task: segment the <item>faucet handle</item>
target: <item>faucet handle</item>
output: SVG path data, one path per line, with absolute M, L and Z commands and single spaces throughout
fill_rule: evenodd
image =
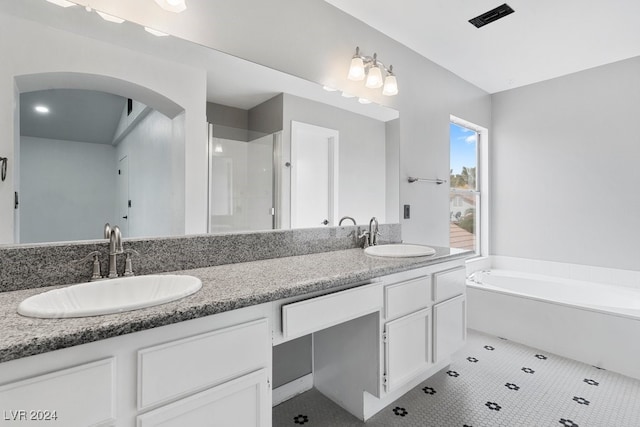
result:
M 123 251 L 126 255 L 125 264 L 125 270 L 123 274 L 123 276 L 128 277 L 136 275 L 133 273 L 131 255 L 132 254 L 140 255 L 141 254 L 137 251 L 133 249 L 127 249 Z
M 102 279 L 101 271 L 101 267 L 99 259 L 100 251 L 93 251 L 83 258 L 79 260 L 75 260 L 70 263 L 75 264 L 80 264 L 84 263 L 92 258 L 93 258 L 93 266 L 92 275 L 90 281 Z
M 367 231 L 365 231 L 358 235 L 358 239 L 362 239 L 364 238 L 363 248 L 365 248 L 369 246 L 369 239 L 370 233 Z

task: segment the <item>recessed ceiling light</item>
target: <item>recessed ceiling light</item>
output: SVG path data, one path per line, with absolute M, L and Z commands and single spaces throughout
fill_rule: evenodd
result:
M 45 0 L 51 3 L 55 4 L 61 7 L 67 7 L 76 6 L 76 4 L 72 2 L 65 0 Z
M 117 23 L 123 23 L 125 20 L 121 18 L 101 12 L 96 10 L 96 13 L 103 19 L 110 22 Z
M 50 110 L 49 109 L 49 108 L 43 105 L 36 105 L 34 109 L 35 111 L 41 114 L 48 114 Z
M 155 36 L 160 37 L 164 37 L 169 35 L 168 33 L 164 33 L 164 32 L 147 27 L 144 27 L 145 31 L 146 31 Z

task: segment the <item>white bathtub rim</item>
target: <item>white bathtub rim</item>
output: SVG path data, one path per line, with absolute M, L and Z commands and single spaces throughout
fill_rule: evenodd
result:
M 588 305 L 590 304 L 578 304 L 555 300 L 528 294 L 515 292 L 487 284 L 479 284 L 468 279 L 466 281 L 467 287 L 483 291 L 492 292 L 514 297 L 518 297 L 541 302 L 559 305 L 572 308 L 585 310 L 613 316 L 626 318 L 631 320 L 640 321 L 640 311 L 626 308 L 615 308 L 619 311 L 613 311 L 611 307 Z M 587 282 L 579 280 L 560 278 L 540 274 L 530 273 L 524 273 L 510 270 L 492 269 L 491 272 L 507 272 L 511 275 L 518 278 L 532 278 L 540 280 L 548 280 L 554 282 L 566 282 L 587 283 L 590 285 L 597 285 L 600 287 L 619 287 L 627 289 L 630 288 L 620 285 L 606 285 L 594 282 Z

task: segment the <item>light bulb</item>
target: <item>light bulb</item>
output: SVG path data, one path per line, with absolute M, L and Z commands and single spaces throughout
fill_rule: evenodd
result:
M 365 87 L 374 89 L 379 88 L 383 85 L 382 75 L 380 69 L 377 65 L 373 65 L 369 70 L 366 80 Z
M 164 37 L 170 35 L 168 34 L 158 30 L 153 29 L 148 27 L 144 27 L 145 31 L 146 31 L 155 36 L 160 37 Z
M 76 6 L 76 4 L 66 0 L 46 0 L 49 2 L 65 8 L 67 7 Z
M 182 11 L 186 10 L 186 4 L 185 0 L 155 0 L 156 3 L 163 9 L 171 12 L 178 13 L 182 12 Z
M 362 81 L 365 77 L 365 71 L 363 59 L 359 57 L 355 57 L 351 59 L 351 63 L 348 75 L 348 79 L 354 81 Z
M 393 75 L 388 75 L 385 79 L 382 94 L 388 96 L 393 96 L 398 94 L 398 87 L 396 77 Z

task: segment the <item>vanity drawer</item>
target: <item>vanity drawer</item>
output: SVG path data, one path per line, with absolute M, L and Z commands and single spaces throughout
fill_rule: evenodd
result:
M 385 319 L 390 320 L 412 313 L 429 306 L 431 302 L 431 279 L 428 275 L 414 279 L 385 286 L 384 290 L 385 302 Z
M 269 324 L 267 318 L 152 347 L 138 351 L 138 409 L 143 409 L 191 394 L 267 366 L 271 349 Z
M 466 286 L 466 270 L 464 266 L 460 266 L 452 269 L 446 270 L 433 274 L 433 296 L 434 302 L 440 302 L 464 293 Z
M 116 420 L 115 399 L 115 358 L 107 359 L 70 368 L 0 386 L 0 405 L 4 413 L 3 420 L 12 425 L 34 425 L 38 424 L 54 426 L 89 426 L 110 424 Z M 5 425 L 1 420 L 0 425 Z
M 282 306 L 282 320 L 283 334 L 285 339 L 301 336 L 336 325 L 340 323 L 360 317 L 378 310 L 382 307 L 382 295 L 380 283 L 370 284 L 286 305 Z

